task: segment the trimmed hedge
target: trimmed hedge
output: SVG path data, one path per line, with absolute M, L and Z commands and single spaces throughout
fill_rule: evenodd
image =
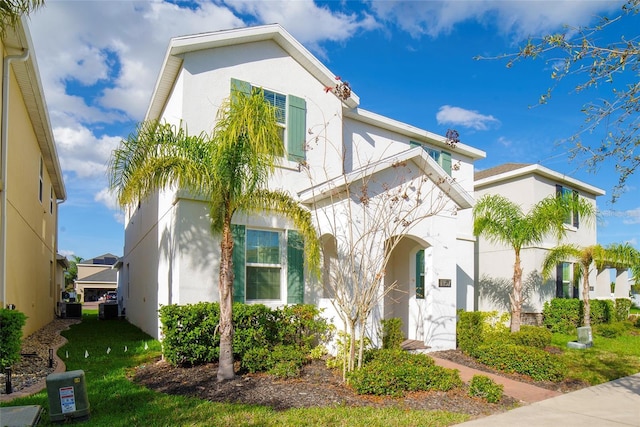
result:
M 462 352 L 475 357 L 477 347 L 484 341 L 484 332 L 485 326 L 484 322 L 486 315 L 482 312 L 475 312 L 459 311 L 456 329 L 457 346 Z
M 547 328 L 528 325 L 522 325 L 519 332 L 510 334 L 510 339 L 514 344 L 538 348 L 543 350 L 547 346 L 551 345 L 552 339 L 552 332 Z
M 0 367 L 3 371 L 7 367 L 9 367 L 20 360 L 22 329 L 26 322 L 27 317 L 24 313 L 14 310 L 0 309 L 0 339 Z
M 508 373 L 518 373 L 530 376 L 533 380 L 559 382 L 565 378 L 566 366 L 558 357 L 543 350 L 536 348 L 512 344 L 496 343 L 481 345 L 478 349 L 478 355 L 477 359 L 482 363 Z
M 423 354 L 413 354 L 400 350 L 380 350 L 373 352 L 373 359 L 361 368 L 348 374 L 348 382 L 358 394 L 387 395 L 398 397 L 404 395 L 405 392 L 433 390 L 438 391 L 446 391 L 464 385 L 457 371 L 436 366 L 432 358 Z
M 233 320 L 234 328 L 233 349 L 236 359 L 242 361 L 246 354 L 255 349 L 273 350 L 278 345 L 295 346 L 309 353 L 312 345 L 327 340 L 330 329 L 326 321 L 320 317 L 320 311 L 317 307 L 310 305 L 287 306 L 274 310 L 260 304 L 251 305 L 236 303 L 233 307 Z M 166 360 L 174 366 L 203 364 L 215 361 L 219 358 L 219 335 L 216 330 L 219 320 L 219 303 L 202 302 L 196 304 L 163 306 L 160 310 L 160 318 L 162 325 L 163 343 L 163 354 Z
M 583 314 L 583 301 L 576 299 L 553 298 L 551 301 L 545 302 L 543 310 L 543 324 L 553 332 L 558 332 L 566 334 L 571 334 L 575 332 L 575 328 L 582 326 Z M 592 299 L 590 302 L 590 320 L 592 325 L 604 324 L 611 323 L 617 316 L 617 311 L 616 306 L 612 300 L 598 300 Z M 623 311 L 623 302 L 619 310 Z M 626 298 L 621 300 L 626 301 Z

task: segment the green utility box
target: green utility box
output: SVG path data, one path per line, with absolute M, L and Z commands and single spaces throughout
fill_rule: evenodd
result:
M 84 371 L 79 370 L 60 373 L 49 374 L 46 379 L 46 383 L 49 405 L 49 413 L 51 421 L 63 421 L 75 419 L 84 419 L 88 418 L 90 413 Z

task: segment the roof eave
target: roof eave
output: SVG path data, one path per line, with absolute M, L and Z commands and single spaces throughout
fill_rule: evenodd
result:
M 336 76 L 281 26 L 277 24 L 271 24 L 262 26 L 241 28 L 177 37 L 171 39 L 152 97 L 150 105 L 146 115 L 146 120 L 158 119 L 161 115 L 167 100 L 179 73 L 182 63 L 184 54 L 201 50 L 272 40 L 281 47 L 317 79 L 323 86 L 332 87 L 336 84 Z M 359 104 L 359 98 L 353 91 L 350 97 L 342 102 L 346 108 L 356 108 Z
M 16 79 L 22 93 L 28 115 L 31 121 L 38 144 L 43 156 L 43 160 L 50 174 L 53 186 L 57 200 L 66 200 L 67 196 L 54 138 L 52 131 L 45 98 L 32 41 L 28 28 L 27 19 L 23 16 L 15 28 L 8 29 L 3 44 L 8 48 L 20 51 L 29 50 L 29 57 L 24 61 L 13 62 L 12 67 Z
M 453 200 L 460 209 L 472 208 L 475 203 L 473 197 L 461 187 L 459 183 L 453 179 L 420 147 L 415 147 L 374 163 L 345 175 L 343 175 L 298 193 L 301 203 L 309 205 L 320 201 L 340 192 L 350 184 L 401 162 L 412 160 L 416 162 L 423 172 L 431 177 L 433 182 L 446 194 Z
M 597 197 L 605 195 L 606 191 L 564 174 L 552 170 L 538 164 L 533 164 L 524 167 L 481 179 L 474 182 L 474 188 L 477 189 L 489 185 L 530 174 L 543 176 L 558 182 L 565 183 L 574 189 L 582 191 L 593 195 Z
M 464 155 L 474 160 L 484 159 L 487 154 L 483 151 L 462 143 L 456 143 L 454 148 L 450 145 L 445 137 L 387 117 L 365 110 L 358 108 L 344 111 L 344 116 L 358 121 L 376 126 L 390 131 L 395 132 L 420 141 L 426 141 L 432 144 Z

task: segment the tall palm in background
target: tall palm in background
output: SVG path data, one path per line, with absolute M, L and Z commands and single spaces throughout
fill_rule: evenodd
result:
M 542 243 L 543 239 L 549 235 L 555 236 L 560 241 L 566 234 L 565 220 L 573 213 L 577 213 L 588 224 L 595 214 L 595 207 L 583 199 L 570 196 L 548 196 L 535 205 L 526 214 L 519 205 L 500 195 L 486 195 L 479 200 L 473 209 L 474 223 L 474 235 L 483 236 L 490 242 L 511 247 L 514 251 L 513 291 L 510 295 L 511 311 L 511 319 L 510 328 L 512 333 L 520 330 L 522 306 L 523 302 L 522 291 L 522 281 L 521 252 L 525 247 Z
M 8 28 L 15 26 L 20 19 L 22 15 L 28 15 L 40 7 L 44 5 L 44 0 L 0 0 L 0 38 L 4 38 L 5 35 Z
M 628 244 L 614 244 L 604 247 L 598 244 L 584 247 L 568 244 L 564 244 L 551 249 L 547 254 L 543 262 L 542 271 L 542 276 L 544 280 L 548 280 L 558 264 L 569 261 L 574 261 L 578 263 L 580 267 L 576 280 L 582 280 L 583 320 L 583 326 L 590 326 L 590 303 L 589 292 L 590 286 L 589 277 L 593 267 L 599 270 L 608 267 L 622 269 L 631 268 L 637 270 L 640 265 L 640 253 Z
M 232 315 L 233 289 L 233 240 L 230 223 L 235 212 L 253 213 L 267 211 L 279 213 L 293 221 L 305 240 L 305 251 L 312 271 L 319 271 L 319 244 L 309 211 L 305 209 L 286 193 L 267 189 L 268 180 L 274 171 L 279 158 L 284 155 L 284 145 L 280 137 L 274 108 L 265 100 L 261 90 L 249 95 L 234 91 L 232 101 L 228 98 L 220 109 L 212 135 L 189 136 L 183 128 L 156 122 L 141 123 L 135 134 L 129 136 L 113 154 L 109 167 L 111 189 L 115 189 L 121 206 L 133 204 L 161 189 L 174 186 L 187 190 L 205 200 L 209 206 L 211 229 L 214 234 L 221 236 L 219 283 L 220 317 L 219 330 L 221 334 L 218 381 L 234 378 L 232 345 L 233 335 Z

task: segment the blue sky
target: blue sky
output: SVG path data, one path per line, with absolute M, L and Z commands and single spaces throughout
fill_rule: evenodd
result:
M 30 17 L 30 27 L 69 199 L 60 208 L 60 253 L 90 258 L 109 252 L 122 256 L 124 235 L 122 215 L 107 187 L 106 166 L 111 152 L 144 116 L 170 37 L 259 24 L 280 23 L 335 73 L 350 83 L 360 99 L 360 107 L 442 135 L 450 128 L 458 130 L 462 142 L 486 151 L 487 158 L 475 164 L 478 170 L 509 162 L 538 163 L 606 190 L 608 195 L 599 198 L 598 241 L 603 244 L 628 242 L 640 249 L 640 172 L 629 180 L 624 195 L 614 204 L 610 204 L 610 193 L 617 181 L 613 163 L 603 164 L 596 173 L 588 172 L 580 160 L 569 162 L 566 139 L 579 130 L 585 119 L 580 110 L 585 102 L 609 95 L 611 88 L 607 86 L 577 94 L 574 89 L 578 76 L 568 79 L 555 89 L 549 104 L 535 107 L 540 96 L 554 82 L 550 79 L 552 59 L 521 62 L 508 70 L 503 60 L 474 60 L 479 55 L 491 57 L 515 51 L 527 38 L 561 30 L 564 23 L 573 26 L 593 24 L 598 16 L 616 14 L 623 2 L 610 0 L 500 1 L 279 1 L 94 1 L 50 0 Z M 639 37 L 640 15 L 617 26 L 627 38 Z M 586 138 L 598 142 L 598 132 Z

